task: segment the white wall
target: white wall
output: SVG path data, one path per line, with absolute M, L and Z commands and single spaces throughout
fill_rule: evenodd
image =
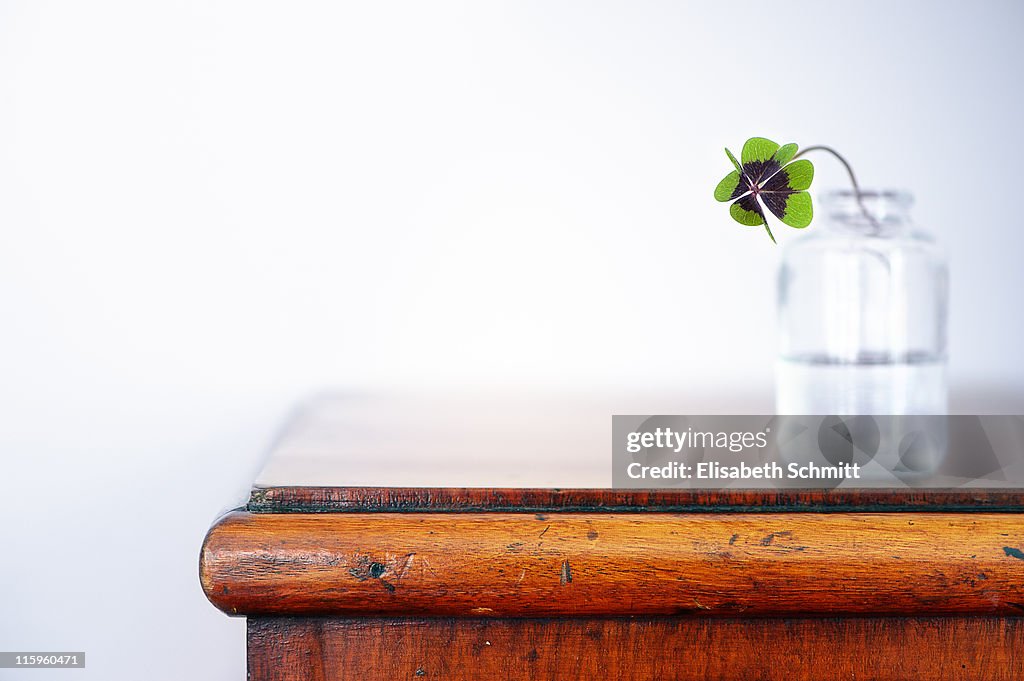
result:
M 584 383 L 767 384 L 773 349 L 773 273 L 778 253 L 762 232 L 733 224 L 710 191 L 730 167 L 720 148 L 757 134 L 802 144 L 828 143 L 847 153 L 866 185 L 909 188 L 918 198 L 917 221 L 934 228 L 950 252 L 952 267 L 951 369 L 956 383 L 1024 386 L 1020 292 L 1024 287 L 1024 236 L 1017 207 L 1024 6 L 1015 2 L 701 3 L 656 2 L 370 3 L 142 2 L 0 2 L 0 484 L 0 648 L 87 649 L 92 679 L 243 678 L 242 624 L 215 613 L 199 591 L 195 559 L 203 532 L 217 511 L 239 497 L 278 418 L 295 398 L 316 387 L 503 380 L 559 386 Z M 819 188 L 843 182 L 838 168 L 822 157 L 817 164 Z

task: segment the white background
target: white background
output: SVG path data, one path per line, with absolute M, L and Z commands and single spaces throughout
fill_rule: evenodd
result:
M 86 672 L 0 672 L 0 678 L 241 679 L 244 674 L 243 623 L 215 612 L 200 592 L 196 563 L 202 535 L 219 510 L 240 499 L 281 416 L 298 397 L 322 387 L 499 383 L 552 386 L 767 386 L 772 378 L 775 249 L 761 230 L 736 226 L 710 192 L 730 167 L 721 150 L 756 134 L 806 145 L 825 142 L 847 153 L 866 186 L 907 188 L 918 198 L 914 216 L 937 234 L 950 253 L 952 277 L 951 372 L 954 383 L 1011 392 L 1024 383 L 1020 293 L 1024 288 L 1020 147 L 1023 5 L 1016 2 L 702 3 L 663 2 L 373 3 L 146 2 L 0 2 L 0 649 L 87 650 Z M 819 156 L 816 189 L 843 183 L 838 167 Z

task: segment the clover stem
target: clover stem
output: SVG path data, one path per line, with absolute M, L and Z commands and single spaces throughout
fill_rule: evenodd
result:
M 763 224 L 766 231 L 773 242 L 774 244 L 778 244 L 768 224 L 767 220 L 764 220 Z
M 814 145 L 803 149 L 792 158 L 796 159 L 812 151 L 823 151 L 828 153 L 835 157 L 844 167 L 849 177 L 853 188 L 856 201 L 862 213 L 877 232 L 881 228 L 877 220 L 868 210 L 863 202 L 862 198 L 863 194 L 859 186 L 852 168 L 848 161 L 840 154 L 830 147 L 823 145 Z

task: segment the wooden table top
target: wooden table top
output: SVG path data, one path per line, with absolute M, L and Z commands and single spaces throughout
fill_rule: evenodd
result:
M 831 489 L 613 489 L 612 414 L 758 413 L 764 404 L 667 395 L 608 398 L 590 395 L 558 399 L 479 395 L 327 396 L 299 410 L 277 443 L 245 506 L 218 519 L 205 538 L 199 561 L 199 579 L 209 600 L 227 614 L 250 617 L 249 668 L 252 679 L 361 678 L 614 678 L 659 679 L 735 678 L 737 668 L 758 679 L 1020 679 L 1020 621 L 1024 600 L 1024 495 L 1012 465 L 998 469 L 1004 475 L 944 489 L 839 487 Z M 998 422 L 1009 434 L 1001 446 L 1013 449 L 1024 430 L 1012 419 Z
M 321 396 L 298 408 L 278 439 L 256 481 L 247 509 L 256 512 L 546 510 L 671 511 L 702 510 L 740 511 L 762 509 L 823 511 L 850 508 L 865 510 L 1018 510 L 1024 508 L 1024 476 L 971 482 L 939 477 L 920 483 L 928 489 L 894 489 L 881 482 L 849 481 L 834 489 L 787 490 L 748 488 L 612 490 L 611 428 L 613 414 L 691 414 L 701 404 L 708 413 L 757 413 L 764 400 L 662 393 L 637 393 L 543 396 L 503 393 L 497 394 L 472 393 Z

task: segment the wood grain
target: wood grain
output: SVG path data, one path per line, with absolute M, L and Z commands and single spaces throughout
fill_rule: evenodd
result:
M 205 593 L 216 606 L 231 614 L 307 614 L 494 617 L 610 615 L 783 616 L 858 614 L 875 615 L 1019 615 L 1024 613 L 1024 516 L 1017 514 L 878 513 L 614 514 L 610 513 L 342 514 L 256 514 L 234 512 L 221 519 L 209 532 L 201 556 L 200 574 Z
M 252 512 L 276 513 L 371 512 L 579 511 L 596 512 L 738 512 L 778 511 L 801 512 L 867 511 L 968 512 L 1024 512 L 1024 489 L 998 489 L 732 489 L 710 490 L 686 489 L 631 490 L 625 489 L 471 488 L 288 487 L 253 488 L 246 509 Z
M 386 679 L 477 681 L 481 679 L 520 679 L 526 681 L 563 681 L 567 679 L 615 679 L 627 681 L 831 681 L 858 679 L 881 681 L 1009 681 L 1024 678 L 1024 620 L 985 618 L 761 620 L 713 620 L 693 618 L 509 620 L 450 619 L 421 620 L 256 618 L 249 621 L 249 681 L 376 681 Z

